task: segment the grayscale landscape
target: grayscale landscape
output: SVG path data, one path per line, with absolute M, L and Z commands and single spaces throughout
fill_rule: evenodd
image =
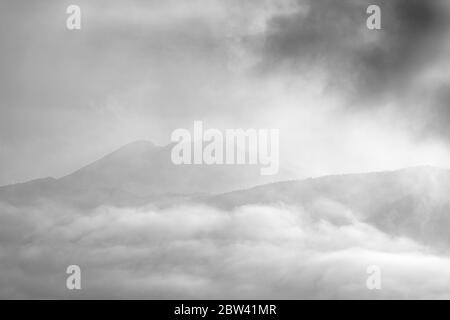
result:
M 58 179 L 47 178 L 0 188 L 1 210 L 0 218 L 1 254 L 0 295 L 4 298 L 187 298 L 194 299 L 227 298 L 343 299 L 348 298 L 449 298 L 450 265 L 449 210 L 450 171 L 431 167 L 416 167 L 393 171 L 339 175 L 271 183 L 229 192 L 230 185 L 242 185 L 260 176 L 240 176 L 235 166 L 220 170 L 204 167 L 189 170 L 189 177 L 180 180 L 176 172 L 179 168 L 163 160 L 166 148 L 142 141 L 128 145 L 69 175 Z M 65 267 L 76 262 L 84 271 L 83 289 L 75 293 L 64 288 Z M 375 292 L 366 289 L 366 267 L 374 263 L 383 269 L 383 289 Z M 205 178 L 211 171 L 222 183 L 217 193 L 208 193 Z M 189 190 L 184 183 L 189 178 L 192 183 Z
M 0 1 L 0 299 L 446 299 L 450 299 L 450 3 L 444 0 L 82 0 Z

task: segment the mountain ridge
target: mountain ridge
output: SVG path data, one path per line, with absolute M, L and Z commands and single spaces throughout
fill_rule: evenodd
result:
M 189 166 L 179 167 L 168 175 L 163 170 L 168 170 L 167 157 L 170 152 L 170 146 L 157 146 L 143 142 L 125 146 L 60 179 L 48 178 L 38 179 L 23 183 L 0 187 L 0 202 L 19 207 L 35 208 L 44 205 L 49 201 L 58 203 L 63 206 L 70 206 L 85 209 L 81 211 L 88 213 L 97 206 L 140 207 L 149 205 L 159 208 L 173 207 L 181 205 L 204 205 L 228 212 L 242 206 L 288 206 L 309 214 L 311 219 L 321 219 L 330 223 L 344 226 L 353 219 L 369 224 L 391 235 L 408 237 L 427 244 L 431 243 L 438 246 L 450 244 L 450 200 L 447 195 L 450 188 L 450 170 L 428 166 L 419 166 L 387 171 L 328 175 L 303 179 L 294 179 L 265 183 L 255 183 L 249 187 L 245 187 L 215 193 L 207 188 L 210 184 L 213 188 L 217 172 L 225 177 L 231 167 L 225 166 L 218 171 L 212 170 L 206 166 Z M 205 193 L 195 189 L 190 185 L 204 188 Z M 241 166 L 237 173 L 247 170 L 245 166 Z M 181 189 L 167 187 L 182 185 Z M 161 174 L 154 180 L 152 174 Z M 146 174 L 141 174 L 143 170 L 151 170 Z M 259 172 L 258 168 L 253 168 L 255 173 Z M 198 184 L 197 179 L 205 179 Z M 142 192 L 134 192 L 133 188 Z
M 157 197 L 176 196 L 183 198 L 189 195 L 195 196 L 206 193 L 219 193 L 252 186 L 274 181 L 276 177 L 261 176 L 259 172 L 259 166 L 251 165 L 228 166 L 224 165 L 174 165 L 171 160 L 171 151 L 173 143 L 163 146 L 158 146 L 148 140 L 139 140 L 128 144 L 58 179 L 52 178 L 39 179 L 17 184 L 0 187 L 0 200 L 12 200 L 15 205 L 25 201 L 51 198 L 76 204 L 78 202 L 88 205 L 95 205 L 104 202 L 111 204 L 121 204 L 125 205 L 136 202 L 141 203 L 149 199 L 153 200 Z M 86 204 L 84 199 L 90 199 Z M 120 198 L 125 200 L 115 201 Z

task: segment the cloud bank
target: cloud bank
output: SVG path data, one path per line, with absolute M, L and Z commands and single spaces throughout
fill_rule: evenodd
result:
M 140 208 L 100 207 L 89 213 L 76 212 L 70 209 L 47 203 L 39 209 L 23 209 L 2 205 L 0 212 L 1 227 L 0 258 L 0 297 L 5 298 L 145 298 L 191 299 L 220 298 L 283 299 L 412 298 L 449 299 L 450 258 L 444 253 L 419 245 L 411 239 L 393 237 L 357 220 L 354 214 L 334 203 L 334 210 L 330 210 L 331 200 L 322 214 L 310 213 L 300 207 L 272 206 L 242 206 L 230 212 L 200 205 L 182 206 L 159 210 L 150 207 Z M 69 264 L 78 264 L 82 271 L 82 291 L 68 291 L 65 287 L 66 269 Z M 367 266 L 378 265 L 382 272 L 382 289 L 373 291 L 366 289 Z

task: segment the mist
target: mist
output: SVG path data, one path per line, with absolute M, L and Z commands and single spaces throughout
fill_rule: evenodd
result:
M 412 239 L 386 234 L 366 223 L 359 221 L 351 211 L 329 200 L 319 212 L 311 213 L 301 207 L 278 205 L 256 205 L 242 206 L 229 211 L 203 205 L 183 205 L 160 210 L 150 206 L 134 208 L 99 207 L 89 212 L 81 212 L 49 203 L 31 210 L 3 205 L 0 211 L 2 245 L 0 249 L 0 297 L 5 298 L 59 298 L 216 299 L 344 299 L 352 298 L 373 299 L 399 298 L 438 299 L 449 298 L 450 260 L 443 251 L 418 244 Z M 72 264 L 79 265 L 82 271 L 82 289 L 74 291 L 65 290 L 66 267 Z M 366 283 L 368 278 L 367 267 L 377 265 L 382 270 L 382 290 L 367 290 Z

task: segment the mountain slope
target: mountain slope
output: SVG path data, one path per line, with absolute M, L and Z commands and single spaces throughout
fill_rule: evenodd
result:
M 46 199 L 58 200 L 80 206 L 92 206 L 105 204 L 124 205 L 138 205 L 150 202 L 170 202 L 176 198 L 184 199 L 188 195 L 203 193 L 219 193 L 252 186 L 273 181 L 275 176 L 261 176 L 258 165 L 174 165 L 171 160 L 171 144 L 161 147 L 146 141 L 137 141 L 127 145 L 108 155 L 60 179 L 46 179 L 15 185 L 0 187 L 0 200 L 18 205 Z
M 260 176 L 259 166 L 243 165 L 232 166 L 222 165 L 174 165 L 171 160 L 171 144 L 163 147 L 158 147 L 147 141 L 138 141 L 127 145 L 99 160 L 61 179 L 59 183 L 63 185 L 87 188 L 116 188 L 140 196 L 145 196 L 151 194 L 159 194 L 174 193 L 178 194 L 211 193 L 230 191 L 238 188 L 247 187 L 270 181 L 270 179 Z
M 158 147 L 148 142 L 141 141 L 130 144 L 71 174 L 60 179 L 46 178 L 0 188 L 0 201 L 15 206 L 38 206 L 40 202 L 55 201 L 65 205 L 88 208 L 104 205 L 136 207 L 151 204 L 160 207 L 169 207 L 186 203 L 207 205 L 227 210 L 246 205 L 277 205 L 297 207 L 311 215 L 311 219 L 320 220 L 339 225 L 345 225 L 355 221 L 366 222 L 392 236 L 405 236 L 424 243 L 450 248 L 450 196 L 450 171 L 429 167 L 418 167 L 395 171 L 327 176 L 318 178 L 262 184 L 247 190 L 242 188 L 264 182 L 257 166 L 174 166 L 170 160 L 171 146 Z M 234 188 L 240 190 L 222 193 Z
M 450 243 L 450 196 L 450 171 L 428 167 L 419 167 L 395 171 L 361 174 L 336 175 L 298 181 L 288 181 L 259 186 L 251 189 L 222 194 L 204 199 L 205 203 L 229 210 L 238 206 L 254 204 L 280 204 L 300 207 L 311 213 L 313 219 L 323 219 L 329 222 L 344 224 L 351 219 L 355 219 L 369 223 L 390 235 L 405 236 L 427 243 L 440 244 L 448 248 Z

